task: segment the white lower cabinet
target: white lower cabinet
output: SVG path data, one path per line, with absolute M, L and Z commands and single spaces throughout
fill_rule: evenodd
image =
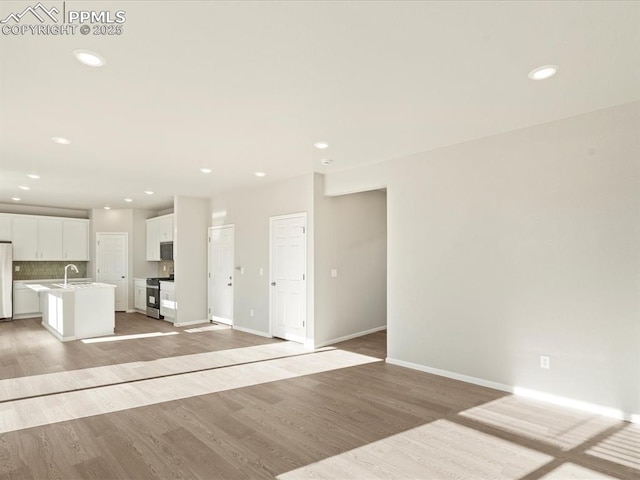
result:
M 169 319 L 175 320 L 176 316 L 177 306 L 175 298 L 174 282 L 160 282 L 160 314 Z
M 135 278 L 134 281 L 134 308 L 139 311 L 146 312 L 146 279 L 139 279 Z
M 23 317 L 37 317 L 42 316 L 42 309 L 41 309 L 39 293 L 21 284 L 14 283 L 13 300 L 13 315 Z

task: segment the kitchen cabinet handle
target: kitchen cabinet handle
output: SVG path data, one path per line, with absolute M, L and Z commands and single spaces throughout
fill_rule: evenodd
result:
M 276 282 L 274 280 L 272 283 L 271 281 L 271 286 L 276 286 Z

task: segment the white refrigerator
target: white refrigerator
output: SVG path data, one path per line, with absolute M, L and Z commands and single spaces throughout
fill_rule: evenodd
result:
M 12 278 L 12 243 L 10 242 L 0 241 L 0 321 L 7 320 L 11 320 L 13 315 L 12 294 L 13 281 Z

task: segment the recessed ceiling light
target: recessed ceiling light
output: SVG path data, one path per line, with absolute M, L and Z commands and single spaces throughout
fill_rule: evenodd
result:
M 67 145 L 71 143 L 72 142 L 68 139 L 63 137 L 53 136 L 55 137 L 51 137 L 51 140 L 56 143 L 64 145 Z
M 127 202 L 131 202 L 134 200 L 130 198 L 125 198 L 124 201 Z
M 88 66 L 94 67 L 98 67 L 103 66 L 106 62 L 104 58 L 98 54 L 94 52 L 87 50 L 81 49 L 77 49 L 72 51 L 77 60 L 84 64 Z
M 262 177 L 266 176 L 266 173 L 264 172 L 255 172 L 254 175 L 258 177 Z
M 39 179 L 40 177 L 39 175 L 35 174 L 28 174 L 27 176 L 32 179 Z
M 109 206 L 104 206 L 103 208 L 106 210 L 110 210 L 112 208 Z
M 22 190 L 30 190 L 30 187 L 25 185 L 21 185 L 17 188 L 20 188 Z
M 333 162 L 333 160 L 329 159 L 322 159 L 321 161 L 322 165 L 323 165 L 327 166 L 332 164 Z
M 19 201 L 22 199 L 18 197 L 12 197 L 10 198 L 14 201 Z
M 148 195 L 153 195 L 154 193 L 154 192 L 150 190 L 147 190 L 143 192 Z
M 207 174 L 211 173 L 213 169 L 204 167 L 200 169 L 201 172 Z
M 328 143 L 324 142 L 320 141 L 322 142 L 317 142 L 313 144 L 314 147 L 318 149 L 325 149 L 329 147 Z
M 537 68 L 531 71 L 528 75 L 529 78 L 533 80 L 542 80 L 547 79 L 551 77 L 557 73 L 559 67 L 555 65 L 546 65 Z

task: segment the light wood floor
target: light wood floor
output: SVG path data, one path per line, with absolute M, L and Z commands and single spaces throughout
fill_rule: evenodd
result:
M 0 384 L 35 385 L 42 379 L 75 379 L 82 390 L 73 392 L 68 383 L 60 390 L 43 390 L 24 400 L 24 389 L 7 393 L 0 401 L 0 430 L 8 428 L 10 419 L 16 429 L 0 434 L 0 478 L 191 479 L 243 478 L 279 478 L 283 480 L 306 478 L 533 479 L 605 478 L 640 479 L 640 428 L 634 425 L 546 404 L 384 363 L 386 339 L 384 331 L 350 341 L 321 352 L 306 352 L 286 342 L 254 336 L 230 329 L 192 332 L 136 314 L 117 314 L 117 336 L 157 332 L 180 332 L 172 335 L 100 343 L 58 342 L 33 318 L 0 324 Z M 95 378 L 109 378 L 110 373 L 126 380 L 116 385 L 92 384 Z M 77 418 L 77 404 L 93 413 Z M 29 427 L 35 419 L 45 424 Z

